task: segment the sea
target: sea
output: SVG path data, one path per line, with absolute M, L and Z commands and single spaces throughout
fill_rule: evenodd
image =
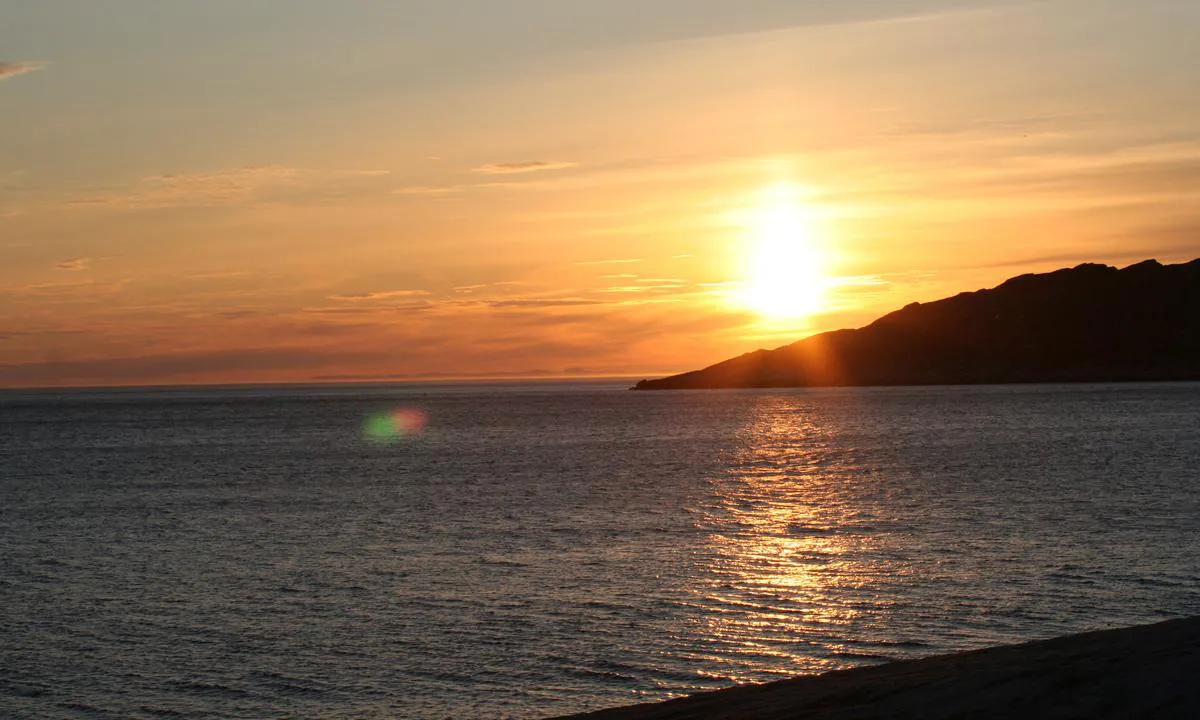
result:
M 1200 614 L 1200 383 L 632 392 L 627 381 L 12 391 L 0 392 L 0 718 L 536 718 L 673 697 L 707 689 Z

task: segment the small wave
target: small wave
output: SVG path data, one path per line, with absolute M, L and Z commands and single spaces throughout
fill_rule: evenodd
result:
M 794 554 L 789 559 L 792 563 L 798 565 L 827 565 L 834 561 L 835 558 L 824 554 Z
M 1138 577 L 1133 579 L 1133 584 L 1145 587 L 1174 588 L 1190 587 L 1195 583 L 1195 578 L 1190 578 L 1174 576 L 1149 576 L 1147 577 Z
M 806 525 L 802 523 L 789 523 L 786 527 L 786 534 L 796 536 L 826 536 L 836 534 L 838 529 L 824 526 L 820 526 Z
M 888 655 L 872 653 L 852 652 L 841 651 L 837 652 L 825 653 L 824 656 L 830 659 L 854 661 L 866 661 L 878 663 L 890 662 L 896 659 Z
M 928 648 L 933 647 L 930 643 L 912 640 L 898 640 L 896 641 L 873 641 L 870 644 L 882 647 L 912 650 Z
M 0 689 L 6 694 L 17 697 L 32 698 L 39 698 L 43 696 L 51 694 L 51 688 L 47 685 L 40 684 L 16 683 L 11 683 L 5 682 L 0 685 Z
M 243 698 L 250 695 L 244 690 L 227 686 L 219 683 L 200 681 L 180 681 L 172 684 L 178 691 L 205 696 L 213 696 L 229 698 Z
M 850 525 L 845 528 L 846 532 L 858 534 L 870 535 L 884 532 L 884 528 L 882 526 L 875 524 L 864 523 L 862 524 L 858 524 Z
M 324 694 L 327 690 L 310 681 L 271 672 L 261 672 L 255 674 L 256 678 L 262 685 L 271 690 L 288 696 L 311 696 Z
M 96 714 L 104 714 L 106 711 L 101 708 L 81 702 L 75 701 L 67 701 L 69 702 L 59 703 L 58 707 L 71 711 L 79 713 Z
M 563 671 L 572 676 L 588 679 L 597 679 L 604 682 L 613 684 L 636 683 L 641 677 L 635 672 L 624 672 L 608 669 L 579 666 L 568 666 L 563 668 Z
M 189 716 L 176 710 L 152 706 L 143 706 L 139 707 L 139 711 L 155 717 L 166 718 L 185 718 Z
M 408 571 L 374 568 L 370 568 L 365 571 L 365 573 L 372 576 L 388 578 L 404 578 L 410 575 Z
M 530 567 L 529 563 L 502 557 L 485 557 L 480 558 L 481 564 L 499 567 L 506 567 L 519 568 Z

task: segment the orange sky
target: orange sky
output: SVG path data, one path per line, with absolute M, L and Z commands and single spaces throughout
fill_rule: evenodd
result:
M 548 7 L 520 0 L 327 4 L 315 0 L 160 4 L 115 0 L 103 12 L 27 3 L 0 30 L 0 100 L 0 386 L 286 381 L 517 374 L 652 375 L 697 368 L 758 347 L 774 347 L 814 332 L 862 324 L 903 305 L 996 284 L 1009 276 L 1085 262 L 1181 261 L 1200 256 L 1200 45 L 1200 5 L 1187 0 L 1027 2 L 860 0 L 830 11 L 828 4 L 755 0 L 735 15 L 710 0 L 595 3 L 569 0 Z M 773 303 L 806 310 L 800 317 L 777 318 L 759 311 Z

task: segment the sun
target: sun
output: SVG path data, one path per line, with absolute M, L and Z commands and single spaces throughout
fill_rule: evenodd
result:
M 747 215 L 748 242 L 750 249 L 741 299 L 742 304 L 769 319 L 783 320 L 808 317 L 820 311 L 825 303 L 828 283 L 825 273 L 821 239 L 812 208 L 805 203 L 801 191 L 789 184 L 782 184 L 764 189 L 761 201 Z

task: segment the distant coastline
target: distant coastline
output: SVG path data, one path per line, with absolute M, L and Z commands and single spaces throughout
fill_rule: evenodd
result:
M 965 293 L 931 303 L 914 303 L 858 329 L 826 332 L 774 350 L 758 350 L 700 370 L 635 384 L 634 390 L 729 388 L 1170 381 L 1200 380 L 1200 261 L 1165 266 L 1151 259 L 1122 269 L 1096 264 L 1013 278 L 994 288 Z

